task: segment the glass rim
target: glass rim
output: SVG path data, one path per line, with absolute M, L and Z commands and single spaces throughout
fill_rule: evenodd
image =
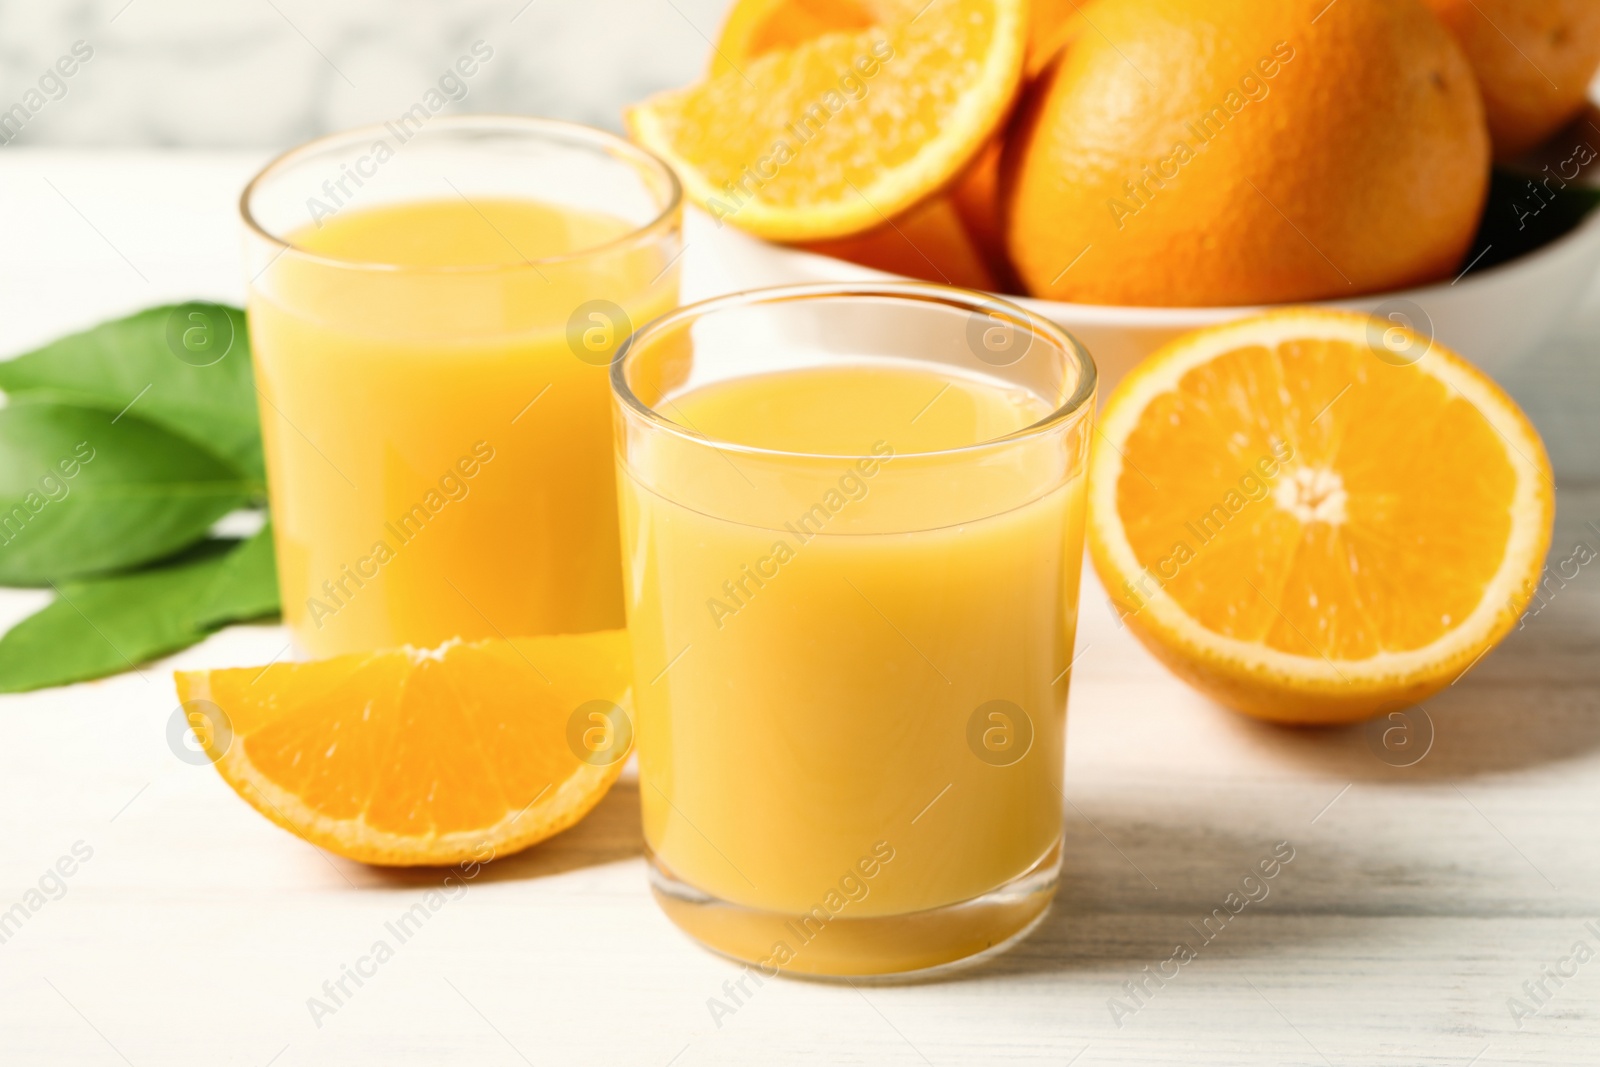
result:
M 618 251 L 673 228 L 685 198 L 682 185 L 674 169 L 653 152 L 611 132 L 580 123 L 535 116 L 476 114 L 445 116 L 418 131 L 418 135 L 432 131 L 483 129 L 500 129 L 540 134 L 548 141 L 562 140 L 605 149 L 641 162 L 665 180 L 666 195 L 662 207 L 651 219 L 616 237 L 576 251 L 520 260 L 516 263 L 427 266 L 345 259 L 315 252 L 271 231 L 257 219 L 250 206 L 254 194 L 283 168 L 307 156 L 343 142 L 358 142 L 389 133 L 386 124 L 372 123 L 328 133 L 291 148 L 273 157 L 252 177 L 241 192 L 238 207 L 247 231 L 276 247 L 273 259 L 289 252 L 310 261 L 346 269 L 419 274 L 491 273 L 581 260 Z
M 896 453 L 897 457 L 950 456 L 1013 444 L 1040 436 L 1080 415 L 1096 392 L 1098 371 L 1092 357 L 1077 339 L 1052 321 L 1013 302 L 991 294 L 931 282 L 830 282 L 783 285 L 729 293 L 686 304 L 651 321 L 624 340 L 611 363 L 610 376 L 613 395 L 625 406 L 652 425 L 698 445 L 737 454 L 812 460 L 833 460 L 872 457 L 768 448 L 705 435 L 669 418 L 641 400 L 627 383 L 625 367 L 638 348 L 654 341 L 657 336 L 688 321 L 735 308 L 829 298 L 886 297 L 967 311 L 1002 311 L 1032 333 L 1057 347 L 1078 373 L 1077 385 L 1063 402 L 1043 418 L 1003 435 L 952 448 Z

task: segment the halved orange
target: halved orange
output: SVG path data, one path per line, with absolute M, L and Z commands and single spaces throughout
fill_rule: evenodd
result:
M 874 229 L 837 240 L 836 246 L 810 249 L 870 267 L 968 288 L 994 290 L 1009 280 L 999 208 L 998 179 L 1003 133 L 998 132 L 945 190 L 934 195 Z M 787 49 L 829 33 L 888 26 L 914 16 L 926 0 L 738 0 L 729 11 L 711 55 L 709 76 L 733 72 L 758 56 Z M 1082 20 L 1071 0 L 1040 0 L 1029 4 L 1025 79 L 1033 78 L 1074 35 Z M 952 209 L 960 229 L 946 224 Z
M 1182 336 L 1152 355 L 1118 386 L 1105 406 L 1091 463 L 1089 537 L 1090 554 L 1112 601 L 1133 632 L 1176 673 L 1227 706 L 1263 718 L 1294 723 L 1348 722 L 1421 701 L 1460 677 L 1511 629 L 1531 596 L 1550 542 L 1554 505 L 1551 465 L 1536 431 L 1504 391 L 1459 356 L 1394 322 L 1348 313 L 1291 308 Z
M 709 59 L 708 76 L 713 77 L 739 70 L 750 60 L 774 51 L 783 51 L 829 33 L 864 30 L 891 24 L 916 14 L 915 6 L 904 12 L 905 0 L 799 0 L 736 0 L 727 13 Z
M 256 668 L 176 672 L 177 689 L 192 726 L 225 781 L 263 815 L 299 836 L 342 856 L 377 865 L 432 865 L 505 856 L 576 824 L 601 798 L 620 774 L 631 741 L 629 645 L 624 631 L 499 641 L 450 642 L 433 651 L 404 648 Z
M 712 77 L 735 70 L 749 59 L 774 51 L 783 50 L 828 33 L 891 25 L 915 16 L 928 0 L 736 0 L 726 16 L 709 61 L 709 73 Z M 1075 0 L 1031 0 L 1027 9 L 1028 25 L 1025 71 L 1027 78 L 1035 77 L 1085 25 Z
M 1027 25 L 1025 0 L 934 0 L 925 4 L 885 0 L 864 11 L 889 11 L 896 17 L 888 24 L 829 33 L 768 50 L 700 84 L 658 95 L 628 111 L 626 118 L 634 137 L 675 166 L 691 198 L 719 220 L 729 219 L 753 233 L 776 240 L 809 241 L 849 235 L 876 227 L 952 182 L 977 155 L 1008 114 L 1022 78 Z M 765 48 L 765 23 L 751 14 L 749 27 L 732 29 L 752 49 Z M 852 19 L 826 8 L 820 18 Z

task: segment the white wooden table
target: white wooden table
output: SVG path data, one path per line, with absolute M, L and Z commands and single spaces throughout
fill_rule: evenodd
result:
M 1600 1064 L 1600 561 L 1588 566 L 1466 679 L 1429 704 L 1435 735 L 1424 759 L 1405 768 L 1379 758 L 1362 728 L 1294 733 L 1247 722 L 1205 702 L 1166 674 L 1111 618 L 1089 580 L 1070 713 L 1065 881 L 1053 913 L 1022 947 L 954 981 L 870 989 L 771 981 L 717 1026 L 706 1003 L 738 969 L 690 943 L 654 908 L 645 885 L 635 782 L 626 777 L 583 824 L 549 843 L 485 869 L 318 1026 L 307 1007 L 441 876 L 378 871 L 335 859 L 267 824 L 205 767 L 182 763 L 168 746 L 172 668 L 265 663 L 285 645 L 279 627 L 236 627 L 138 675 L 0 700 L 0 913 L 44 882 L 53 896 L 0 945 L 0 1064 L 644 1064 L 902 1063 L 907 1064 Z M 233 203 L 259 155 L 32 153 L 0 152 L 0 355 L 122 311 L 169 299 L 241 296 Z M 1599 363 L 1600 303 L 1576 317 L 1550 352 L 1508 382 L 1547 435 L 1561 475 L 1556 557 L 1581 540 L 1600 550 Z M 1295 857 L 1255 903 L 1204 944 L 1196 929 L 1279 840 L 1291 842 Z M 1135 1002 L 1123 987 L 1169 958 L 1181 940 L 1199 950 L 1171 981 Z M 0 626 L 35 609 L 43 595 L 0 594 Z M 58 882 L 45 874 L 75 849 L 93 854 Z M 1582 940 L 1597 958 L 1563 963 Z M 1577 972 L 1558 986 L 1545 967 Z M 1515 1020 L 1510 997 L 1537 1013 Z M 1540 1005 L 1522 984 L 1543 980 Z

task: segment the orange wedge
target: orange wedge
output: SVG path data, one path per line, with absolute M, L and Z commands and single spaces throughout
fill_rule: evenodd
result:
M 632 736 L 627 711 L 631 672 L 625 631 L 503 641 L 451 642 L 433 651 L 405 648 L 257 668 L 176 672 L 177 688 L 192 727 L 225 781 L 265 817 L 316 845 L 356 861 L 397 866 L 446 864 L 508 855 L 576 824 L 601 798 L 621 772 Z
M 1116 388 L 1105 407 L 1091 464 L 1089 542 L 1093 562 L 1119 614 L 1141 640 L 1176 673 L 1223 704 L 1261 718 L 1293 723 L 1345 723 L 1419 702 L 1460 677 L 1511 629 L 1531 596 L 1550 542 L 1554 505 L 1551 468 L 1538 433 L 1510 398 L 1483 374 L 1442 346 L 1390 322 L 1336 311 L 1284 310 L 1189 334 L 1156 352 Z
M 718 220 L 730 220 L 753 233 L 776 240 L 812 241 L 858 233 L 880 225 L 953 181 L 976 156 L 1007 115 L 1022 79 L 1027 27 L 1025 0 L 936 0 L 923 6 L 898 2 L 877 5 L 896 14 L 893 23 L 829 33 L 759 54 L 700 84 L 658 95 L 627 112 L 632 135 L 675 166 L 691 198 Z M 758 28 L 735 30 L 760 48 Z

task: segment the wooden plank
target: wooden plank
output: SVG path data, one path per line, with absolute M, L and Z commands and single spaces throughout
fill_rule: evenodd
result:
M 743 1064 L 755 1063 L 1526 1064 L 1597 1062 L 1600 1028 L 1600 562 L 1583 568 L 1472 674 L 1428 704 L 1433 745 L 1410 767 L 1382 757 L 1364 727 L 1294 732 L 1247 721 L 1211 705 L 1166 674 L 1113 620 L 1089 582 L 1070 710 L 1065 878 L 1056 908 L 1027 943 L 955 980 L 895 988 L 770 981 L 717 1023 L 706 1006 L 739 969 L 696 948 L 655 910 L 645 886 L 635 784 L 631 772 L 582 825 L 541 847 L 488 868 L 329 1013 L 316 1018 L 306 1004 L 389 933 L 386 927 L 442 879 L 438 872 L 385 873 L 329 857 L 258 818 L 207 768 L 182 763 L 167 746 L 171 668 L 266 662 L 284 647 L 279 627 L 237 627 L 140 674 L 0 701 L 0 912 L 22 899 L 77 842 L 94 851 L 0 947 L 0 1060 L 6 1063 L 259 1064 L 408 1063 Z M 87 270 L 60 244 L 66 220 L 27 225 L 0 252 L 0 282 L 19 317 L 0 321 L 0 353 L 142 301 L 234 290 L 231 199 L 253 156 L 8 154 L 0 191 L 21 212 L 49 210 L 49 174 L 90 214 L 144 211 L 114 228 L 126 254 L 161 278 L 147 288 L 102 247 Z M 1560 431 L 1551 452 L 1565 458 L 1556 558 L 1600 519 L 1592 348 L 1600 329 L 1591 313 L 1552 350 L 1574 369 L 1542 367 L 1524 382 L 1529 409 Z M 1295 850 L 1263 898 L 1221 921 L 1214 912 L 1281 840 Z M 1582 940 L 1598 955 L 1560 985 L 1545 977 Z M 1152 979 L 1182 941 L 1196 954 L 1159 987 Z M 40 597 L 3 593 L 0 619 L 24 615 Z M 1577 381 L 1589 418 L 1579 420 L 1563 384 Z M 168 232 L 190 233 L 162 259 Z M 1542 1005 L 1522 986 L 1545 981 Z M 1515 1019 L 1510 998 L 1538 1012 Z

